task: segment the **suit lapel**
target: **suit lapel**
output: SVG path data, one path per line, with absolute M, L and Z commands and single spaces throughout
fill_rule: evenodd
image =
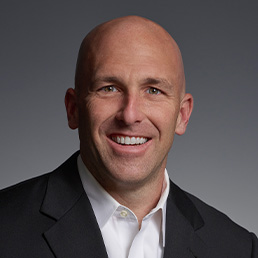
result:
M 49 246 L 56 257 L 74 257 L 78 258 L 83 257 L 105 258 L 107 255 L 102 236 L 90 203 L 81 183 L 77 169 L 77 159 L 78 153 L 76 153 L 55 171 L 50 176 L 44 200 L 41 208 L 41 212 L 56 221 L 48 231 L 44 232 L 44 236 Z
M 196 257 L 201 258 L 205 258 L 209 257 L 208 253 L 208 249 L 203 242 L 196 233 L 199 228 L 203 227 L 204 223 L 202 218 L 198 211 L 192 202 L 187 196 L 181 189 L 171 182 L 171 188 L 170 193 L 168 197 L 167 203 L 166 220 L 166 230 L 165 243 L 164 258 L 181 257 L 188 258 L 192 258 Z
M 47 231 L 44 235 L 50 247 L 56 256 L 56 257 L 69 258 L 74 257 L 78 258 L 87 257 L 102 258 L 107 257 L 105 248 L 100 231 L 95 218 L 93 212 L 88 212 L 91 208 L 86 194 L 83 194 L 74 206 L 61 218 L 56 222 L 54 226 Z
M 60 257 L 67 258 L 74 257 L 78 258 L 85 257 L 103 258 L 108 257 L 106 251 L 100 230 L 93 211 L 87 196 L 83 188 L 77 169 L 77 159 L 78 153 L 75 154 L 50 175 L 46 192 L 41 208 L 41 212 L 45 215 L 53 219 L 54 222 L 52 227 L 43 234 L 55 257 Z M 192 258 L 196 257 L 201 258 L 205 258 L 209 257 L 209 250 L 205 244 L 199 237 L 197 232 L 204 224 L 201 216 L 192 202 L 185 193 L 181 189 L 171 182 L 171 189 L 167 200 L 166 229 L 164 258 L 172 258 L 177 257 Z

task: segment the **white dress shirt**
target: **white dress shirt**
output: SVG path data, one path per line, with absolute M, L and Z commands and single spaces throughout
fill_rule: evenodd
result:
M 105 245 L 109 258 L 162 258 L 164 250 L 165 242 L 166 202 L 169 191 L 169 179 L 166 169 L 164 180 L 162 193 L 159 201 L 156 207 L 147 214 L 143 219 L 140 231 L 137 218 L 133 212 L 128 208 L 118 203 L 112 196 L 108 194 L 87 169 L 79 155 L 77 160 L 78 168 L 82 183 L 86 193 L 90 201 L 98 223 Z

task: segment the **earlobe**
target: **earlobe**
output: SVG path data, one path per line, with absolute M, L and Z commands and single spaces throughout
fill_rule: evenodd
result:
M 176 126 L 175 133 L 179 135 L 181 135 L 185 133 L 193 108 L 193 98 L 191 94 L 185 94 L 185 95 L 181 102 L 180 107 L 179 113 Z
M 68 124 L 71 129 L 77 129 L 78 127 L 78 108 L 76 94 L 75 90 L 71 88 L 69 88 L 66 93 L 65 98 L 65 102 L 66 110 L 67 114 Z

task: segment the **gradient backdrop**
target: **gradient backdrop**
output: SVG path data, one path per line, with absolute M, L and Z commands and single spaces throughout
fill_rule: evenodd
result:
M 98 24 L 112 18 L 132 14 L 142 15 L 159 23 L 171 33 L 180 46 L 184 60 L 188 91 L 192 93 L 195 99 L 195 106 L 187 132 L 184 136 L 176 137 L 168 162 L 168 170 L 172 180 L 186 190 L 194 194 L 206 202 L 229 215 L 237 223 L 258 234 L 258 116 L 258 2 L 245 0 L 225 1 L 186 1 L 182 0 L 160 1 L 111 1 L 81 1 L 64 1 L 11 0 L 1 1 L 0 28 L 1 33 L 0 48 L 1 87 L 0 102 L 1 118 L 0 137 L 1 165 L 0 189 L 18 182 L 47 172 L 55 168 L 78 149 L 77 131 L 72 131 L 68 128 L 63 100 L 66 89 L 73 86 L 76 57 L 81 40 L 89 30 Z

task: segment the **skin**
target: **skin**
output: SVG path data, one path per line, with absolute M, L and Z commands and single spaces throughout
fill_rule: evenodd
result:
M 168 153 L 173 143 L 174 134 L 182 135 L 185 131 L 193 108 L 193 99 L 191 95 L 185 93 L 185 81 L 182 58 L 178 46 L 169 34 L 162 27 L 151 21 L 137 16 L 130 16 L 113 20 L 98 26 L 89 33 L 82 43 L 78 57 L 75 81 L 75 89 L 68 88 L 65 99 L 68 121 L 70 128 L 79 130 L 81 156 L 85 165 L 101 185 L 120 203 L 131 209 L 136 215 L 140 225 L 143 218 L 157 204 L 161 193 Z M 111 139 L 118 136 L 143 137 L 147 139 L 146 143 L 139 145 L 121 145 Z

